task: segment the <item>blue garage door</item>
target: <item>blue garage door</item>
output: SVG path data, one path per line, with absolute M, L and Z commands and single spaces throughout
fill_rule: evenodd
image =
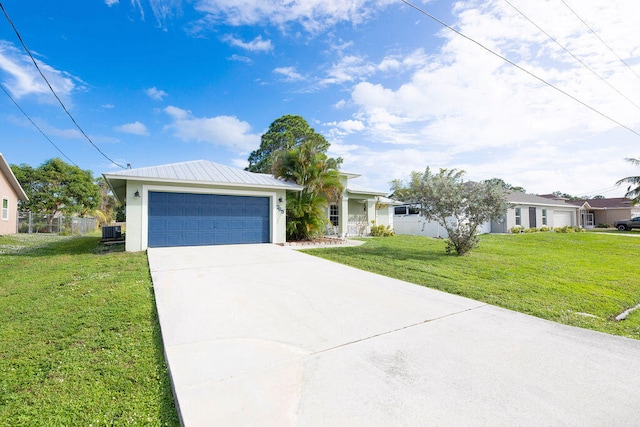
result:
M 270 202 L 268 197 L 239 196 L 160 192 L 149 192 L 148 213 L 148 247 L 188 246 L 255 243 L 270 243 L 269 207 Z

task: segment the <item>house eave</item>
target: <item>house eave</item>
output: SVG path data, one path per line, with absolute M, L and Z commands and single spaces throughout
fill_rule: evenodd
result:
M 7 179 L 12 188 L 15 192 L 19 200 L 26 201 L 30 201 L 24 190 L 15 176 L 13 172 L 1 153 L 0 154 L 0 168 Z
M 277 190 L 302 191 L 304 187 L 296 184 L 283 182 L 283 185 L 256 184 L 210 181 L 192 180 L 172 179 L 151 177 L 135 176 L 128 176 L 109 174 L 102 174 L 108 183 L 117 199 L 122 203 L 126 200 L 126 182 L 128 181 L 157 183 L 161 184 L 174 185 L 201 186 L 205 187 L 248 188 L 264 190 Z

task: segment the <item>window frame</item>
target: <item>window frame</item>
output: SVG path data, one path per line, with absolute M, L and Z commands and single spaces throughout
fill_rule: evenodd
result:
M 522 218 L 521 207 L 515 207 L 515 225 L 517 226 L 521 226 L 522 220 Z
M 547 226 L 548 224 L 548 219 L 547 210 L 546 208 L 542 208 L 542 222 L 543 226 Z
M 339 210 L 339 205 L 335 204 L 331 204 L 330 206 L 329 204 L 329 220 L 332 225 L 332 226 L 337 227 L 339 226 L 340 219 Z
M 2 209 L 1 218 L 4 222 L 9 220 L 9 208 L 10 204 L 8 198 L 3 197 L 2 199 L 2 203 L 1 208 Z M 6 203 L 6 208 L 5 206 Z

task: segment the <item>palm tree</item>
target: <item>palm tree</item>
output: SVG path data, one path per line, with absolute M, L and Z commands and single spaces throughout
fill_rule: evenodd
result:
M 287 235 L 290 240 L 306 240 L 315 238 L 323 233 L 327 222 L 326 211 L 327 205 L 337 201 L 340 197 L 343 190 L 338 171 L 341 159 L 334 159 L 327 156 L 323 149 L 310 140 L 289 150 L 282 150 L 278 152 L 274 163 L 274 176 L 296 183 L 304 187 L 302 192 L 287 194 Z
M 633 204 L 637 204 L 640 203 L 640 176 L 629 176 L 618 181 L 615 185 L 619 185 L 624 183 L 628 183 L 627 192 L 624 196 L 631 199 Z M 625 160 L 631 163 L 636 166 L 640 166 L 640 159 L 632 158 L 626 158 Z M 636 186 L 633 189 L 632 186 Z

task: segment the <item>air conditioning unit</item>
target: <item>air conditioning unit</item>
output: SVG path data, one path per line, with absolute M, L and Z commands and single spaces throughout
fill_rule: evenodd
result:
M 102 229 L 102 238 L 103 240 L 108 239 L 122 239 L 121 226 L 103 226 Z

